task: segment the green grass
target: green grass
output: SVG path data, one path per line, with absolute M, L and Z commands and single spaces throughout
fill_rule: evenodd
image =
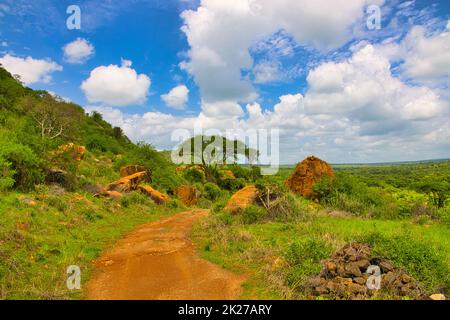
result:
M 87 195 L 75 193 L 67 193 L 62 196 L 54 196 L 43 193 L 24 194 L 12 193 L 2 193 L 0 200 L 0 267 L 0 299 L 75 299 L 83 297 L 83 290 L 69 291 L 66 287 L 66 270 L 69 265 L 78 265 L 81 269 L 82 285 L 88 280 L 91 273 L 92 261 L 105 249 L 112 245 L 119 238 L 139 224 L 156 220 L 171 214 L 179 209 L 155 205 L 152 201 L 138 194 L 127 195 L 132 200 L 125 206 L 103 199 L 97 199 Z M 36 199 L 37 205 L 31 206 L 24 203 L 22 197 Z
M 350 217 L 332 217 L 322 214 L 312 214 L 308 220 L 285 223 L 270 222 L 247 225 L 236 223 L 227 225 L 221 224 L 215 215 L 195 228 L 194 236 L 195 242 L 203 257 L 235 272 L 245 272 L 249 276 L 243 297 L 247 298 L 278 299 L 282 298 L 293 299 L 311 298 L 305 289 L 307 280 L 321 270 L 320 260 L 326 258 L 345 244 L 354 240 L 366 242 L 372 245 L 374 254 L 381 255 L 393 260 L 396 265 L 403 268 L 421 282 L 430 293 L 437 291 L 448 293 L 450 268 L 450 230 L 445 226 L 435 223 L 428 225 L 418 225 L 406 220 L 373 220 Z M 277 260 L 285 261 L 280 268 L 272 267 Z

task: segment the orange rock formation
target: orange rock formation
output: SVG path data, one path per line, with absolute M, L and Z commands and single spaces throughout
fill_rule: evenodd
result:
M 176 188 L 175 192 L 179 198 L 185 205 L 190 206 L 197 204 L 200 195 L 199 191 L 195 188 L 190 186 L 184 185 L 177 188 Z
M 316 182 L 317 182 L 324 176 L 334 176 L 333 170 L 331 166 L 326 162 L 314 156 L 310 156 L 298 164 L 294 172 L 286 181 L 286 186 L 294 192 L 300 194 L 305 197 L 312 198 L 314 195 L 313 189 Z
M 145 194 L 151 198 L 155 203 L 160 204 L 164 204 L 169 198 L 168 196 L 160 192 L 148 185 L 140 185 L 142 186 L 138 186 L 138 189 Z
M 253 204 L 256 200 L 258 195 L 258 189 L 253 185 L 249 185 L 240 190 L 233 195 L 228 202 L 224 209 L 224 210 L 234 214 L 236 214 Z

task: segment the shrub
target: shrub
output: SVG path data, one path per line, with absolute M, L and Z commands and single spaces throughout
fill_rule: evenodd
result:
M 169 208 L 176 209 L 183 209 L 187 208 L 185 206 L 179 199 L 172 198 L 168 200 L 165 205 Z
M 226 205 L 229 199 L 228 197 L 224 196 L 222 197 L 217 199 L 214 204 L 212 208 L 212 211 L 216 213 L 222 211 L 223 209 Z
M 246 181 L 242 178 L 232 179 L 233 178 L 229 178 L 225 179 L 220 179 L 218 182 L 219 187 L 230 191 L 236 191 L 241 189 L 246 185 Z
M 41 168 L 41 161 L 37 155 L 28 147 L 21 144 L 8 141 L 0 141 L 0 158 L 3 163 L 9 163 L 9 173 L 5 181 L 11 186 L 11 178 L 14 179 L 14 186 L 23 190 L 30 190 L 37 184 L 41 183 L 43 180 L 43 176 Z
M 267 210 L 259 206 L 253 205 L 252 205 L 243 210 L 241 214 L 241 218 L 243 223 L 246 224 L 253 224 L 263 219 L 267 214 Z
M 215 184 L 209 182 L 204 185 L 204 196 L 209 200 L 213 201 L 217 199 L 221 194 L 221 189 Z
M 200 171 L 198 168 L 192 167 L 193 168 L 186 169 L 183 173 L 183 177 L 187 180 L 192 183 L 204 183 L 205 179 L 205 175 L 204 172 Z
M 12 164 L 4 159 L 0 157 L 0 191 L 5 191 L 13 187 L 15 181 L 13 177 L 16 172 L 11 168 Z

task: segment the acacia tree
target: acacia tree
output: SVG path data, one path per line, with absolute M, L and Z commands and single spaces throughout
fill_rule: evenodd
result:
M 236 163 L 241 155 L 251 162 L 254 161 L 258 158 L 259 152 L 256 150 L 249 147 L 244 143 L 238 140 L 230 140 L 220 136 L 206 136 L 200 135 L 191 138 L 182 143 L 178 149 L 177 154 L 185 159 L 190 164 L 198 164 L 205 166 L 215 164 L 219 164 Z
M 420 182 L 415 185 L 415 186 L 418 191 L 428 194 L 433 202 L 433 204 L 439 208 L 444 207 L 446 201 L 450 196 L 450 182 L 443 180 L 438 180 L 431 178 L 427 178 Z

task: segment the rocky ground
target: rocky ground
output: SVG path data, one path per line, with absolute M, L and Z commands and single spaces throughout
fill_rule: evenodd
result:
M 376 257 L 371 255 L 371 248 L 367 245 L 354 242 L 345 246 L 334 254 L 332 258 L 323 262 L 323 269 L 320 275 L 311 280 L 310 284 L 313 295 L 333 298 L 338 299 L 362 299 L 382 297 L 383 295 L 400 298 L 405 296 L 416 299 L 426 299 L 427 295 L 418 282 L 401 269 L 395 267 L 392 262 L 381 257 Z M 379 269 L 381 280 L 379 284 L 379 289 L 373 288 L 377 285 L 375 277 L 371 277 L 374 273 L 370 274 L 367 272 L 370 265 L 372 270 Z

